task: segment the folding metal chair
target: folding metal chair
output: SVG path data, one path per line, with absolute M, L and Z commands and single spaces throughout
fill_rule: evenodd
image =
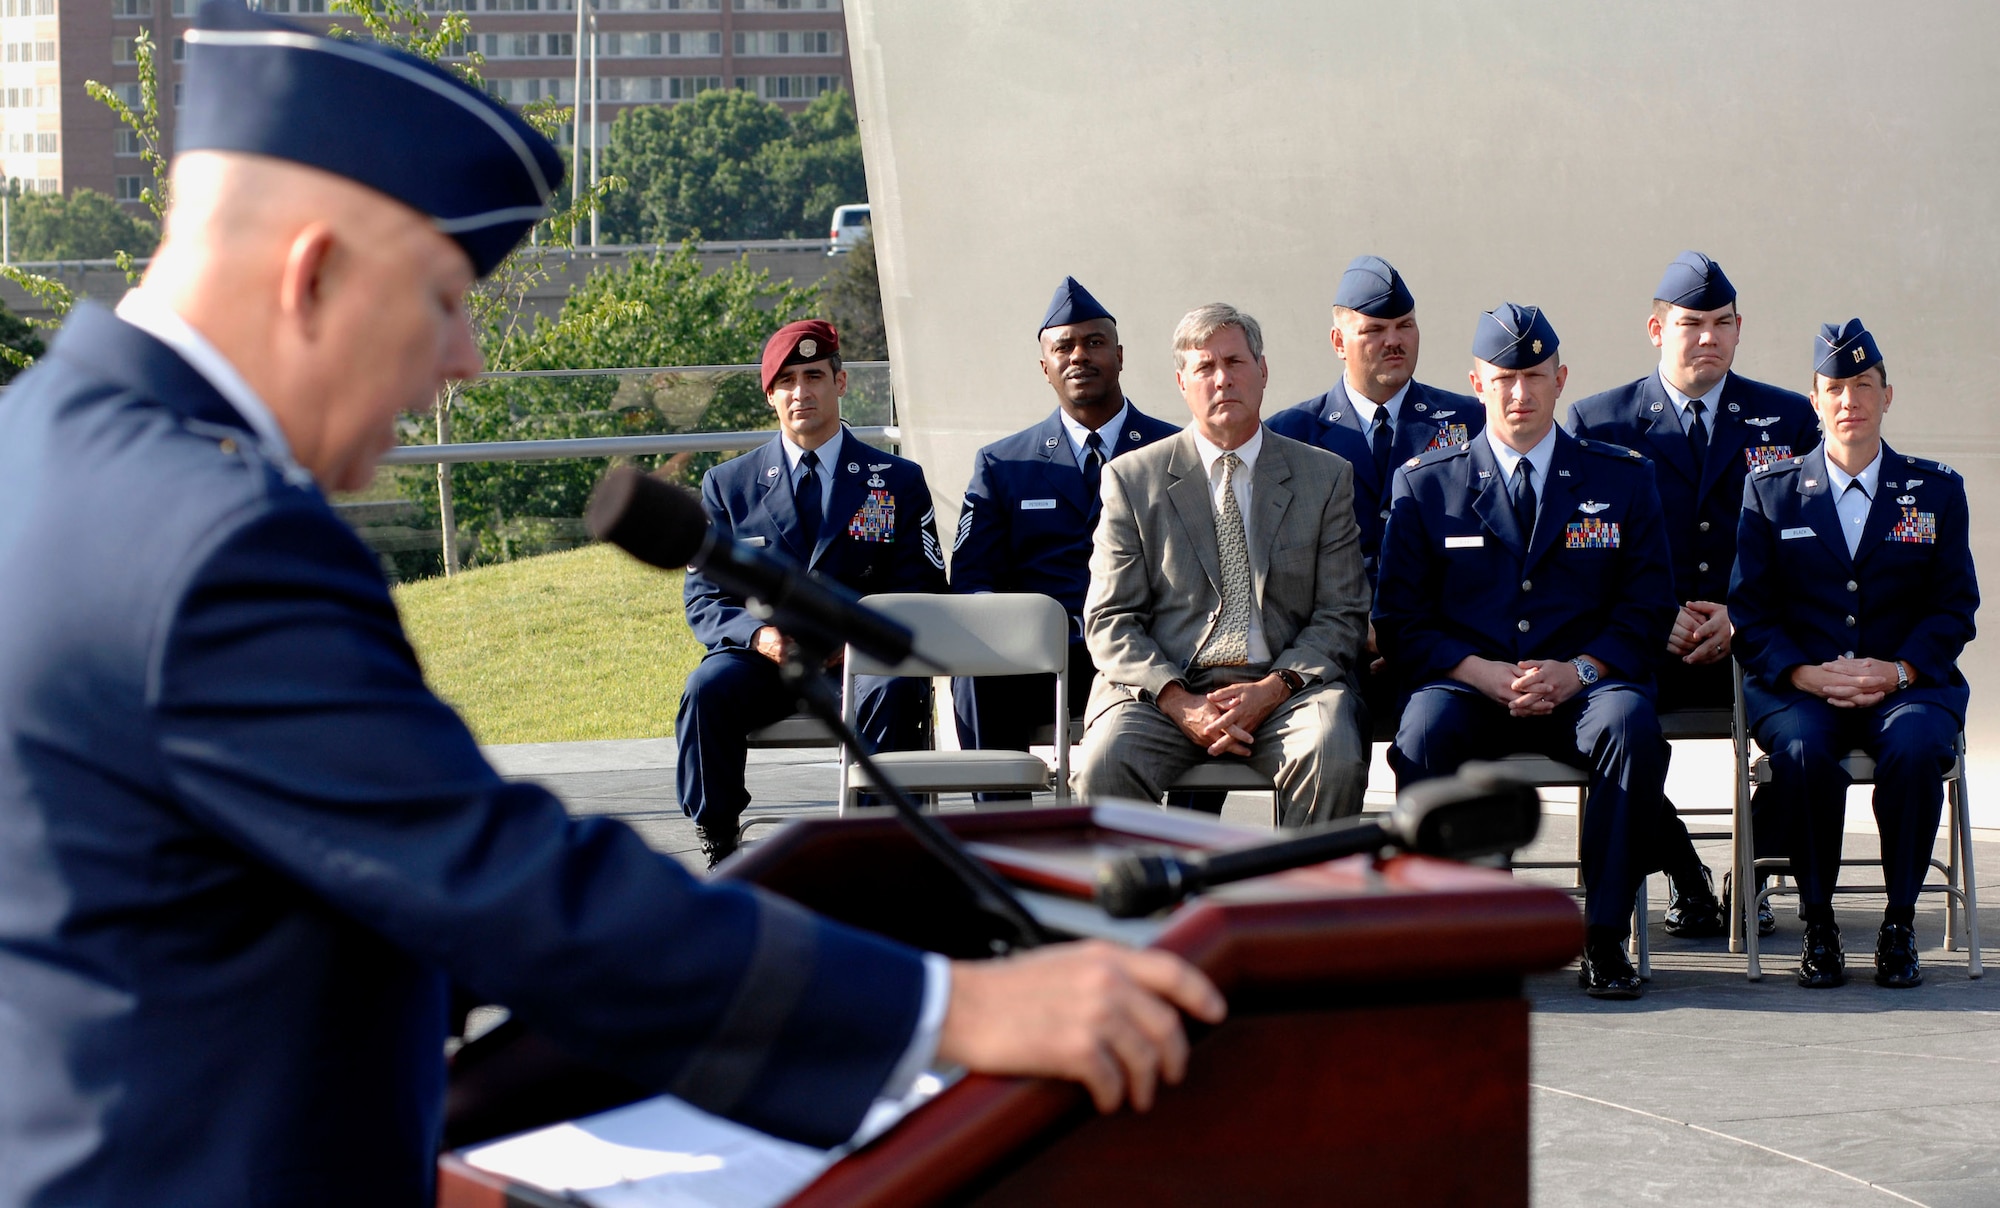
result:
M 1661 711 L 1658 716 L 1663 735 L 1671 742 L 1678 740 L 1725 740 L 1734 742 L 1737 736 L 1734 710 L 1726 707 L 1704 707 Z M 1731 840 L 1731 875 L 1733 881 L 1734 871 L 1736 801 L 1726 805 L 1685 807 L 1675 807 L 1681 818 L 1722 818 L 1730 821 L 1728 829 L 1689 828 L 1689 838 L 1696 841 L 1722 839 Z M 1742 951 L 1742 938 L 1739 927 L 1741 912 L 1732 910 L 1730 928 L 1730 952 Z
M 1741 667 L 1737 664 L 1734 675 L 1737 781 L 1735 883 L 1738 920 L 1732 926 L 1742 930 L 1747 954 L 1746 978 L 1761 981 L 1761 954 L 1755 921 L 1757 908 L 1779 893 L 1796 894 L 1796 887 L 1785 883 L 1792 871 L 1789 857 L 1755 858 L 1750 826 L 1749 799 L 1752 785 L 1770 783 L 1771 773 L 1767 756 L 1751 754 Z M 1962 935 L 1968 955 L 1968 976 L 1975 979 L 1984 976 L 1979 937 L 1974 862 L 1966 777 L 1966 741 L 1961 729 L 1952 766 L 1944 772 L 1947 859 L 1930 858 L 1929 865 L 1945 875 L 1944 885 L 1925 884 L 1920 892 L 1946 894 L 1945 951 L 1956 951 Z M 1838 762 L 1856 784 L 1873 783 L 1876 764 L 1867 751 L 1856 748 Z M 1841 885 L 1836 886 L 1835 893 L 1886 893 L 1886 885 Z M 1754 894 L 1741 891 L 1763 874 L 1774 874 L 1774 884 Z M 1878 860 L 1842 859 L 1840 867 L 1879 866 Z
M 886 666 L 849 646 L 843 667 L 843 711 L 852 726 L 858 703 L 853 681 L 857 675 L 973 676 L 1053 673 L 1055 717 L 1068 717 L 1066 677 L 1070 624 L 1062 605 L 1048 596 L 1028 593 L 960 594 L 891 593 L 867 596 L 863 602 L 910 627 L 916 635 L 916 650 L 937 666 L 910 659 Z M 1002 750 L 878 752 L 873 759 L 894 784 L 912 795 L 955 792 L 1054 791 L 1059 805 L 1069 802 L 1069 735 L 1066 726 L 1056 734 L 1054 768 L 1033 753 Z M 843 749 L 840 762 L 840 812 L 846 815 L 859 792 L 876 787 Z
M 1514 860 L 1510 866 L 1515 869 L 1570 869 L 1575 873 L 1569 891 L 1580 899 L 1585 891 L 1581 876 L 1581 853 L 1583 821 L 1588 804 L 1589 769 L 1577 767 L 1549 757 L 1536 754 L 1516 753 L 1491 762 L 1509 777 L 1537 788 L 1574 787 L 1578 793 L 1577 834 L 1577 858 L 1570 860 Z M 1647 925 L 1649 916 L 1647 878 L 1641 876 L 1636 890 L 1629 947 L 1641 979 L 1650 979 L 1650 945 Z

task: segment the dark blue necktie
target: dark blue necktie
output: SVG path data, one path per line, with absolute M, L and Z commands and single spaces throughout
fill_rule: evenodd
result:
M 1385 407 L 1377 406 L 1371 437 L 1371 448 L 1377 481 L 1381 480 L 1386 474 L 1391 454 L 1392 436 L 1388 413 Z
M 795 504 L 805 545 L 810 550 L 816 546 L 823 523 L 823 512 L 820 481 L 816 472 L 820 462 L 814 451 L 806 451 L 800 459 L 802 473 L 795 491 Z
M 1513 481 L 1513 502 L 1517 525 L 1524 541 L 1531 540 L 1536 520 L 1537 498 L 1532 480 L 1533 465 L 1524 457 L 1518 461 Z
M 1688 416 L 1688 435 L 1698 472 L 1705 467 L 1705 461 L 1709 446 L 1709 436 L 1704 420 L 1705 403 L 1700 399 L 1689 401 L 1687 408 Z
M 1087 449 L 1082 468 L 1083 475 L 1089 497 L 1094 501 L 1100 496 L 1102 467 L 1104 463 L 1102 436 L 1094 430 L 1088 436 L 1085 443 Z

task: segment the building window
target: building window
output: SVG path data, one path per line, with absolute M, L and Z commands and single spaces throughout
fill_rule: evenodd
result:
M 788 76 L 739 77 L 737 86 L 740 90 L 753 91 L 763 99 L 773 101 L 796 100 L 808 100 L 825 92 L 836 91 L 842 87 L 842 77 L 835 75 L 792 75 Z
M 115 198 L 120 201 L 140 201 L 143 189 L 143 178 L 136 175 L 124 176 L 115 176 Z
M 842 11 L 841 0 L 733 0 L 734 12 L 785 12 L 816 11 L 837 12 Z
M 117 37 L 112 40 L 112 60 L 115 65 L 131 65 L 136 63 L 135 39 L 128 37 Z
M 4 0 L 4 16 L 11 17 L 47 16 L 56 14 L 55 0 Z
M 115 156 L 139 156 L 143 150 L 140 138 L 135 131 L 125 127 L 120 127 L 116 132 Z
M 114 18 L 150 18 L 153 14 L 152 0 L 112 0 Z
M 183 96 L 184 84 L 176 81 L 173 85 L 173 94 L 172 103 L 175 108 L 179 108 L 183 103 Z
M 128 82 L 112 85 L 112 91 L 116 97 L 135 113 L 142 111 L 143 101 L 140 84 L 136 82 Z
M 175 36 L 171 43 L 171 56 L 173 61 L 177 63 L 184 62 L 186 57 L 186 42 L 183 36 Z
M 171 15 L 178 17 L 191 16 L 198 5 L 198 0 L 171 0 Z
M 842 47 L 840 33 L 825 30 L 803 31 L 770 31 L 736 31 L 733 36 L 734 52 L 739 55 L 782 56 L 817 55 L 839 55 Z
M 59 154 L 59 132 L 37 132 L 35 136 L 35 151 L 39 154 Z

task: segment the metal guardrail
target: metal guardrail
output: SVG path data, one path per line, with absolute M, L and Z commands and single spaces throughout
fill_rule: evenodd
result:
M 384 465 L 523 461 L 745 450 L 754 448 L 777 434 L 775 429 L 732 433 L 687 433 L 632 436 L 398 446 L 380 458 Z M 899 426 L 851 427 L 847 430 L 862 441 L 900 441 Z

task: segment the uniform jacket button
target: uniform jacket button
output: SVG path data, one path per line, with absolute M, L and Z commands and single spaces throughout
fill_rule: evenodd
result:
M 1530 621 L 1526 619 L 1522 619 L 1517 624 L 1517 629 L 1521 632 L 1527 632 L 1530 628 Z
M 1532 590 L 1532 582 L 1529 580 L 1523 580 L 1521 584 L 1521 590 L 1525 592 Z
M 1709 563 L 1704 561 L 1698 564 L 1698 570 L 1704 573 L 1708 572 L 1710 565 Z
M 1849 627 L 1855 627 L 1857 623 L 1856 618 L 1852 615 L 1845 616 L 1845 624 Z
M 1702 532 L 1706 532 L 1710 531 L 1711 523 L 1707 521 L 1702 521 L 1699 525 L 1699 530 Z
M 1846 589 L 1851 592 L 1855 592 L 1858 591 L 1858 583 L 1852 579 L 1846 582 Z

